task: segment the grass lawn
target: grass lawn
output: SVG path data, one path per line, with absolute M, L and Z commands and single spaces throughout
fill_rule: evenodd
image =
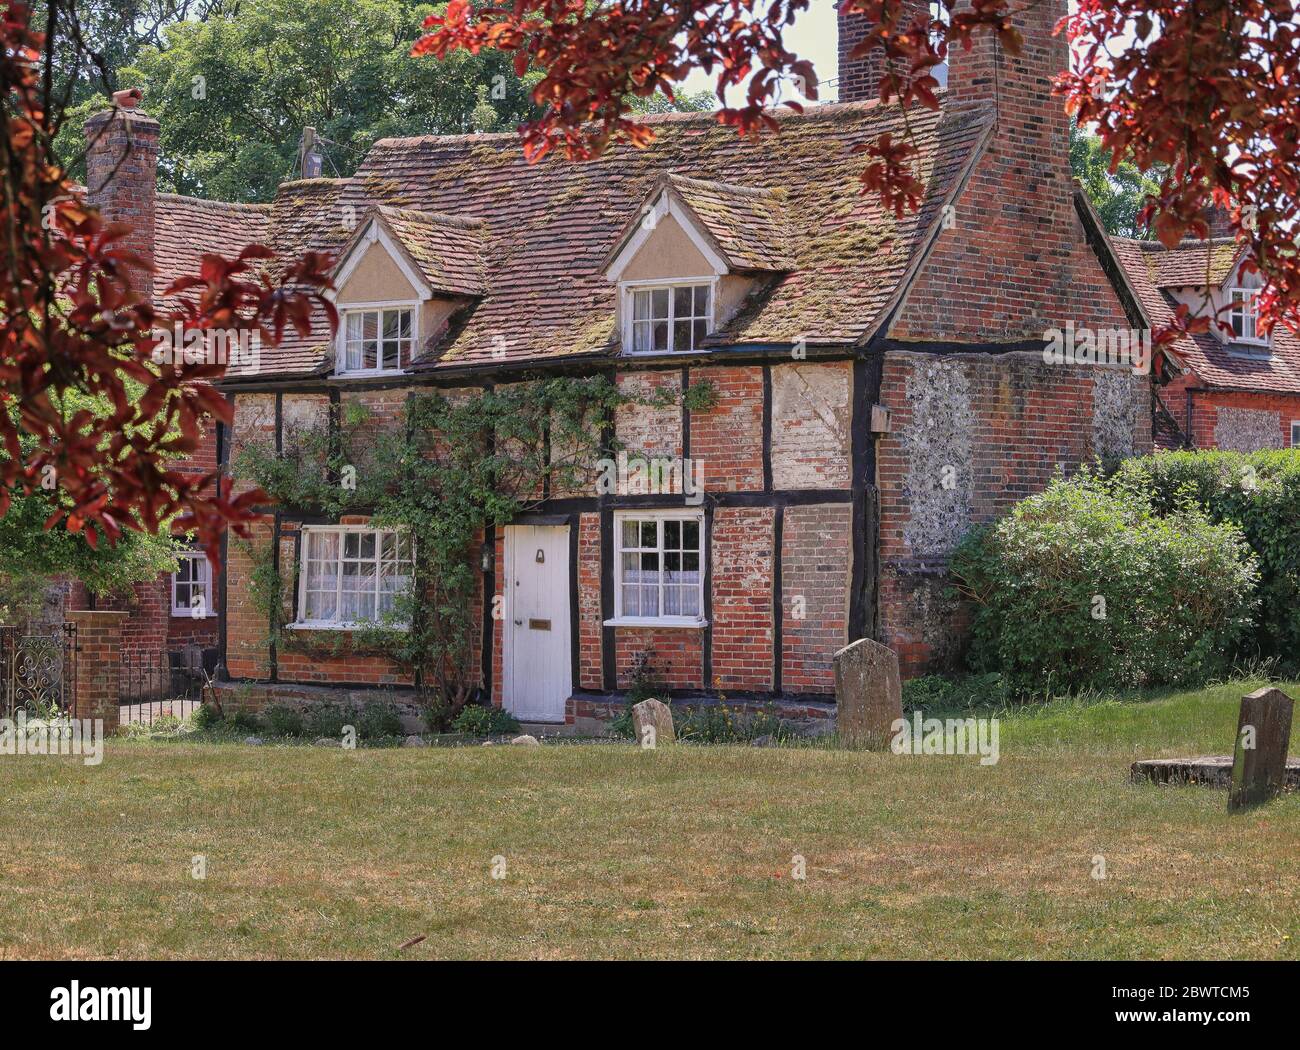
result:
M 810 748 L 682 747 L 649 753 L 612 745 L 370 750 L 114 741 L 97 768 L 74 759 L 0 757 L 0 957 L 559 958 L 586 957 L 1300 958 L 1300 797 L 1292 795 L 1248 814 L 1229 817 L 1221 790 L 1131 786 L 1125 778 L 1133 758 L 1227 752 L 1234 736 L 1239 697 L 1260 683 L 1234 683 L 1198 692 L 1092 706 L 1064 703 L 1002 720 L 1000 764 L 983 768 L 974 757 L 912 757 Z M 191 856 L 207 856 L 207 879 L 191 878 Z M 806 857 L 807 879 L 791 879 L 791 856 Z M 1106 879 L 1092 878 L 1094 855 L 1105 857 Z M 505 858 L 506 878 L 490 876 L 496 856 Z M 427 939 L 403 952 L 397 947 L 418 934 Z

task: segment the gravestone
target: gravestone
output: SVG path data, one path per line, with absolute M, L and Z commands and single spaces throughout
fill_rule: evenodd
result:
M 651 698 L 634 705 L 632 709 L 633 724 L 636 743 L 643 748 L 652 749 L 663 744 L 675 743 L 675 734 L 673 720 L 670 708 L 659 700 Z
M 1268 801 L 1282 791 L 1285 783 L 1288 747 L 1294 706 L 1291 698 L 1278 689 L 1269 687 L 1261 689 L 1244 697 L 1241 704 L 1232 770 L 1231 789 L 1228 806 L 1230 812 Z
M 893 721 L 902 718 L 901 683 L 897 656 L 889 647 L 869 639 L 859 639 L 834 654 L 838 732 L 847 742 L 873 747 L 885 747 L 891 738 Z

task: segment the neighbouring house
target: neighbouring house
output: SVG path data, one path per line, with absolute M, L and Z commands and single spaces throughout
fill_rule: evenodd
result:
M 1179 305 L 1185 304 L 1193 316 L 1211 317 L 1210 332 L 1181 336 L 1165 356 L 1156 406 L 1155 433 L 1157 445 L 1168 448 L 1216 448 L 1243 451 L 1300 446 L 1300 338 L 1283 325 L 1266 334 L 1258 326 L 1255 300 L 1263 284 L 1258 274 L 1245 272 L 1246 247 L 1237 242 L 1223 216 L 1212 213 L 1209 241 L 1188 241 L 1171 250 L 1156 242 L 1112 238 L 1112 243 L 1151 326 L 1168 325 Z
M 1053 359 L 1043 351 L 1062 330 L 1132 331 L 1147 320 L 1116 253 L 1069 172 L 1067 120 L 1050 82 L 1066 62 L 1066 41 L 1051 31 L 1065 0 L 1023 11 L 1024 52 L 1009 58 L 990 38 L 952 56 L 941 112 L 900 110 L 876 102 L 879 67 L 842 60 L 840 103 L 777 116 L 782 131 L 755 146 L 703 113 L 652 118 L 658 140 L 649 150 L 617 149 L 591 163 L 525 162 L 514 134 L 379 140 L 352 178 L 288 181 L 266 207 L 194 201 L 154 193 L 149 148 L 111 184 L 108 202 L 155 232 L 143 250 L 159 266 L 155 284 L 193 267 L 198 254 L 261 240 L 287 258 L 311 249 L 335 254 L 340 329 L 332 339 L 323 318 L 308 338 L 293 336 L 223 382 L 236 420 L 211 446 L 223 465 L 249 440 L 280 442 L 298 425 L 333 422 L 349 404 L 363 403 L 378 422 L 394 421 L 412 390 L 475 390 L 549 374 L 606 375 L 627 388 L 678 391 L 708 379 L 720 396 L 708 410 L 639 406 L 619 411 L 612 427 L 630 449 L 702 463 L 705 499 L 697 506 L 679 495 L 562 494 L 486 539 L 479 593 L 481 689 L 526 721 L 577 722 L 609 717 L 646 652 L 673 696 L 771 701 L 797 717 L 833 715 L 833 652 L 854 638 L 873 636 L 897 650 L 906 676 L 952 665 L 963 646 L 962 615 L 947 593 L 947 559 L 964 533 L 1082 462 L 1151 450 L 1153 393 L 1150 377 L 1124 365 Z M 286 641 L 274 642 L 251 594 L 255 566 L 243 544 L 229 543 L 211 603 L 225 674 L 250 701 L 408 688 L 412 679 L 387 659 L 353 646 L 357 609 L 371 609 L 404 570 L 400 549 L 361 515 L 326 521 L 283 505 L 254 534 L 298 585 L 285 593 Z M 921 210 L 897 218 L 859 188 L 864 146 L 883 131 L 914 136 L 926 195 Z M 136 117 L 136 138 L 156 144 L 156 123 Z M 374 594 L 341 589 L 359 575 L 373 581 Z M 486 598 L 501 595 L 507 614 L 496 619 Z M 862 23 L 842 22 L 842 51 Z
M 260 239 L 266 228 L 265 208 L 217 203 L 155 192 L 159 151 L 157 122 L 140 111 L 110 110 L 95 114 L 87 123 L 87 197 L 109 221 L 127 223 L 131 229 L 124 243 L 147 265 L 132 272 L 135 284 L 163 310 L 177 305 L 163 293 L 176 275 L 197 273 L 202 253 Z M 177 573 L 135 585 L 130 595 L 91 597 L 80 583 L 64 583 L 57 588 L 63 612 L 69 609 L 118 609 L 130 613 L 122 626 L 123 692 L 156 690 L 166 685 L 169 664 L 193 661 L 196 655 L 213 670 L 219 656 L 219 605 L 215 575 L 205 554 L 193 547 L 180 553 Z M 173 467 L 183 473 L 214 474 L 223 460 L 221 427 L 210 423 L 196 452 Z

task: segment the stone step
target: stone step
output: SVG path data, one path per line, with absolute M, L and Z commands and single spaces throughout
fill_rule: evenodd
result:
M 1230 787 L 1233 758 L 1229 754 L 1189 758 L 1140 760 L 1133 763 L 1131 769 L 1131 779 L 1135 782 L 1147 782 L 1167 784 L 1193 784 L 1225 789 Z M 1286 768 L 1286 790 L 1300 790 L 1300 758 L 1288 758 Z

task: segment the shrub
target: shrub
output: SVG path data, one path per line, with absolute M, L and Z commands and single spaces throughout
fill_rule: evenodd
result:
M 356 723 L 358 734 L 362 739 L 375 739 L 403 735 L 403 726 L 400 715 L 396 707 L 389 703 L 368 703 L 361 708 Z
M 905 681 L 902 686 L 902 704 L 906 710 L 943 711 L 969 710 L 988 708 L 1001 709 L 1012 699 L 1006 678 L 999 671 L 989 673 L 952 678 L 930 675 Z
M 476 736 L 499 735 L 518 732 L 520 728 L 519 722 L 508 712 L 501 708 L 481 705 L 468 705 L 453 719 L 452 726 L 455 731 Z
M 305 720 L 303 714 L 295 708 L 282 704 L 275 704 L 266 708 L 263 713 L 263 717 L 270 732 L 277 735 L 290 736 L 302 736 L 305 729 Z
M 251 733 L 256 733 L 262 730 L 262 724 L 255 714 L 241 709 L 237 709 L 225 717 L 224 724 L 232 730 Z
M 1300 664 L 1300 491 L 1300 449 L 1242 453 L 1223 451 L 1162 453 L 1123 462 L 1112 479 L 1114 489 L 1145 496 L 1157 514 L 1168 515 L 1187 505 L 1196 506 L 1215 523 L 1231 522 L 1239 526 L 1259 561 L 1260 577 L 1257 639 L 1262 652 L 1280 657 L 1294 671 Z
M 336 738 L 341 737 L 346 726 L 353 726 L 359 739 L 371 740 L 402 735 L 403 727 L 399 712 L 393 704 L 382 702 L 372 702 L 364 704 L 326 702 L 311 704 L 304 714 L 304 730 L 308 736 Z
M 787 740 L 795 734 L 782 723 L 773 706 L 769 705 L 757 711 L 719 703 L 700 706 L 692 710 L 675 727 L 675 733 L 681 739 L 706 744 L 745 742 L 764 736 L 772 736 L 779 740 Z
M 332 701 L 311 704 L 306 710 L 304 717 L 304 727 L 308 736 L 337 738 L 342 736 L 344 727 L 348 725 L 356 725 L 355 709 L 350 705 L 345 706 Z
M 221 724 L 223 720 L 221 712 L 213 705 L 204 703 L 192 712 L 190 717 L 193 728 L 200 731 L 210 729 Z
M 634 705 L 647 699 L 660 697 L 665 691 L 658 678 L 652 664 L 652 654 L 648 651 L 642 651 L 634 657 L 629 673 L 629 681 L 624 708 L 617 717 L 609 722 L 608 729 L 612 735 L 629 739 L 633 738 L 635 733 L 632 709 Z
M 1237 525 L 1212 522 L 1196 508 L 1184 505 L 1160 517 L 1139 492 L 1119 490 L 1086 472 L 1070 481 L 1057 479 L 1043 492 L 1019 503 L 998 523 L 967 536 L 953 558 L 953 574 L 960 592 L 975 604 L 970 663 L 977 671 L 1003 671 L 1015 692 L 1040 694 L 1052 689 L 1131 687 L 1199 682 L 1229 667 L 1236 647 L 1249 630 L 1256 604 L 1257 562 Z

